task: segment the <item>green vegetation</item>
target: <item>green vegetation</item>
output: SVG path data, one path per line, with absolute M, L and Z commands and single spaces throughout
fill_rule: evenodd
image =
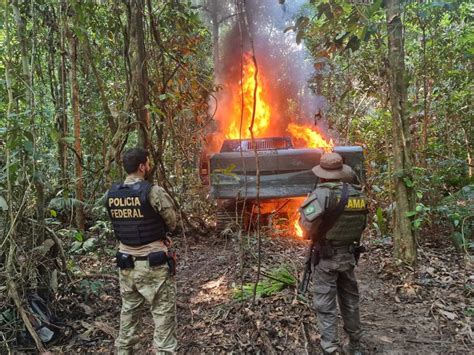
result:
M 257 284 L 256 288 L 254 283 L 246 283 L 239 287 L 234 288 L 233 297 L 236 299 L 242 300 L 252 298 L 255 292 L 256 297 L 269 297 L 289 286 L 296 286 L 297 280 L 293 274 L 292 275 L 287 266 L 281 266 L 280 268 L 274 269 L 267 273 L 261 272 L 266 277 Z

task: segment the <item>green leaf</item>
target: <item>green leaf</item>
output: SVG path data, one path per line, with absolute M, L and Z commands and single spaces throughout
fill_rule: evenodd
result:
M 403 178 L 403 180 L 406 186 L 410 188 L 412 188 L 414 185 L 413 181 L 411 180 L 407 177 Z
M 33 142 L 29 140 L 28 140 L 24 142 L 24 148 L 27 153 L 32 154 L 33 154 L 34 146 L 33 147 Z
M 58 142 L 59 138 L 59 133 L 55 128 L 51 128 L 50 133 L 49 131 L 49 135 L 52 141 L 54 142 Z
M 73 242 L 70 249 L 71 252 L 76 252 L 80 250 L 82 246 L 83 243 L 81 241 L 77 241 L 77 240 Z
M 413 225 L 415 230 L 418 230 L 421 225 L 423 220 L 420 218 L 417 219 L 413 221 Z
M 79 231 L 76 231 L 75 236 L 74 234 L 74 238 L 77 239 L 75 240 L 82 243 L 84 240 L 83 234 Z
M 50 216 L 54 218 L 58 217 L 57 216 L 57 211 L 53 210 L 55 209 L 50 209 Z
M 384 227 L 384 221 L 382 208 L 378 207 L 376 210 L 377 223 L 379 228 L 381 232 L 385 230 Z
M 88 238 L 83 244 L 82 249 L 87 252 L 91 251 L 95 249 L 97 243 L 97 239 L 93 238 Z
M 416 211 L 409 211 L 405 213 L 405 216 L 408 218 L 415 216 L 417 213 Z

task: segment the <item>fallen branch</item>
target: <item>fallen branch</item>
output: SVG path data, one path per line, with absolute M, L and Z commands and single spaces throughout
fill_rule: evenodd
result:
M 58 248 L 63 267 L 63 270 L 66 274 L 66 276 L 69 282 L 73 282 L 73 279 L 70 272 L 67 267 L 67 263 L 65 255 L 64 248 L 62 247 L 62 243 L 58 236 L 57 235 L 53 230 L 46 226 L 45 225 L 45 229 L 51 234 L 53 240 Z
M 305 326 L 304 322 L 302 322 L 301 325 L 301 330 L 303 335 L 304 343 L 305 354 L 309 355 L 308 348 L 308 338 L 307 338 Z
M 9 294 L 13 300 L 24 323 L 27 329 L 34 341 L 39 352 L 44 354 L 45 349 L 41 340 L 37 334 L 31 322 L 28 317 L 24 308 L 22 304 L 17 290 L 16 285 L 13 279 L 9 278 L 8 284 Z
M 14 302 L 23 321 L 27 329 L 34 341 L 39 352 L 42 353 L 46 351 L 41 340 L 35 330 L 30 320 L 27 315 L 20 298 L 14 278 L 13 272 L 14 272 L 13 262 L 15 250 L 14 243 L 10 239 L 10 245 L 6 270 L 7 270 L 7 281 L 8 293 L 10 297 Z

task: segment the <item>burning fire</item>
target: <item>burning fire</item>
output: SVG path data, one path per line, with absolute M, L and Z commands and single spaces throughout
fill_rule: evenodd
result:
M 254 110 L 254 95 L 255 87 L 258 86 L 255 95 L 255 113 L 253 130 L 255 137 L 260 137 L 265 136 L 270 126 L 271 109 L 268 103 L 269 100 L 263 89 L 266 86 L 260 73 L 257 76 L 257 83 L 255 79 L 256 68 L 250 55 L 244 55 L 243 77 L 241 82 L 239 82 L 239 94 L 233 102 L 232 109 L 230 113 L 231 117 L 229 126 L 227 127 L 226 138 L 232 139 L 236 139 L 240 138 L 240 132 L 242 138 L 250 138 L 250 133 L 249 128 L 252 122 L 252 114 Z M 242 125 L 241 124 L 241 113 L 243 108 Z M 242 93 L 243 95 L 243 107 L 242 106 Z M 242 133 L 240 128 L 242 126 Z
M 298 209 L 304 201 L 306 199 L 303 197 L 297 197 L 283 202 L 281 201 L 270 203 L 269 205 L 265 205 L 265 209 L 264 212 L 271 213 L 277 210 L 281 212 L 285 212 L 280 218 L 276 218 L 272 220 L 272 226 L 274 231 L 279 235 L 283 235 L 296 237 L 301 238 L 303 237 L 303 231 L 299 223 L 300 213 L 299 215 Z M 288 216 L 285 218 L 284 216 Z
M 304 147 L 313 148 L 323 148 L 325 151 L 330 152 L 334 146 L 332 139 L 328 141 L 324 139 L 322 135 L 315 129 L 317 128 L 307 125 L 298 125 L 291 122 L 288 126 L 288 131 L 296 140 L 300 140 L 304 141 Z
M 228 139 L 250 138 L 250 128 L 252 121 L 252 115 L 254 111 L 254 120 L 253 131 L 255 138 L 268 137 L 275 135 L 281 136 L 288 133 L 292 136 L 295 147 L 300 148 L 320 148 L 330 152 L 334 144 L 331 138 L 328 142 L 316 127 L 309 125 L 300 125 L 293 122 L 291 117 L 287 117 L 287 124 L 278 121 L 282 117 L 276 112 L 272 112 L 272 108 L 279 107 L 272 104 L 272 87 L 266 79 L 264 73 L 264 68 L 260 67 L 255 81 L 256 68 L 250 54 L 246 54 L 243 58 L 243 71 L 241 79 L 237 85 L 230 83 L 226 84 L 229 94 L 223 104 L 218 109 L 217 115 L 220 119 L 221 129 L 220 133 Z M 299 223 L 299 213 L 295 212 L 303 200 L 299 199 L 293 199 L 294 205 L 288 207 L 290 216 L 285 229 L 300 238 L 304 235 Z M 217 137 L 213 145 L 209 139 L 208 146 L 212 151 L 211 145 L 218 151 Z
M 280 220 L 276 219 L 273 224 L 273 231 L 278 235 L 293 236 L 291 237 L 303 238 L 303 231 L 299 223 L 299 219 L 300 215 L 297 209 L 296 205 L 291 207 L 290 208 L 289 215 L 288 219 L 283 218 Z
M 257 82 L 255 79 L 256 68 L 250 54 L 245 54 L 243 60 L 243 76 L 238 86 L 232 88 L 233 94 L 230 109 L 227 113 L 222 115 L 227 117 L 227 125 L 224 129 L 225 137 L 229 139 L 250 138 L 250 133 L 249 128 L 252 121 L 252 114 L 254 110 L 254 90 L 255 92 L 255 113 L 253 131 L 255 137 L 264 137 L 273 134 L 280 135 L 284 132 L 276 132 L 271 120 L 272 114 L 270 95 L 271 89 L 260 69 L 257 75 Z M 289 123 L 287 130 L 293 137 L 297 147 L 322 148 L 329 152 L 334 145 L 331 138 L 328 142 L 317 128 L 309 125 L 299 125 L 295 123 Z
M 293 228 L 296 236 L 300 238 L 304 237 L 303 236 L 303 231 L 299 223 L 299 213 L 296 213 L 295 215 L 296 219 L 295 217 L 293 221 Z

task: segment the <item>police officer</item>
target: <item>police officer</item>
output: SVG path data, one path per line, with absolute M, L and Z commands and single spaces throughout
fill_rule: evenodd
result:
M 119 268 L 120 288 L 122 300 L 122 307 L 120 319 L 120 331 L 115 343 L 119 354 L 131 354 L 133 346 L 139 341 L 137 334 L 140 307 L 145 303 L 149 303 L 155 326 L 154 335 L 154 346 L 159 354 L 174 353 L 177 347 L 176 328 L 176 314 L 174 268 L 174 257 L 168 250 L 170 242 L 166 232 L 172 232 L 176 227 L 176 216 L 173 202 L 164 189 L 146 180 L 151 170 L 147 151 L 140 148 L 132 148 L 123 154 L 123 166 L 128 175 L 123 183 L 114 183 L 106 195 L 106 204 L 115 234 L 119 241 L 119 251 L 117 255 L 117 264 Z
M 354 272 L 354 268 L 361 250 L 359 244 L 362 232 L 366 226 L 367 202 L 365 197 L 359 186 L 347 182 L 353 182 L 355 174 L 351 168 L 343 163 L 342 157 L 336 153 L 327 153 L 322 155 L 319 165 L 312 169 L 314 173 L 320 180 L 318 186 L 308 197 L 300 209 L 300 223 L 307 237 L 314 241 L 313 253 L 315 253 L 313 260 L 314 274 L 313 279 L 314 291 L 313 298 L 321 339 L 321 344 L 324 354 L 338 354 L 339 344 L 337 336 L 337 299 L 345 330 L 349 337 L 349 343 L 344 346 L 344 353 L 360 354 L 360 345 L 361 331 L 359 311 L 359 294 L 357 281 Z

